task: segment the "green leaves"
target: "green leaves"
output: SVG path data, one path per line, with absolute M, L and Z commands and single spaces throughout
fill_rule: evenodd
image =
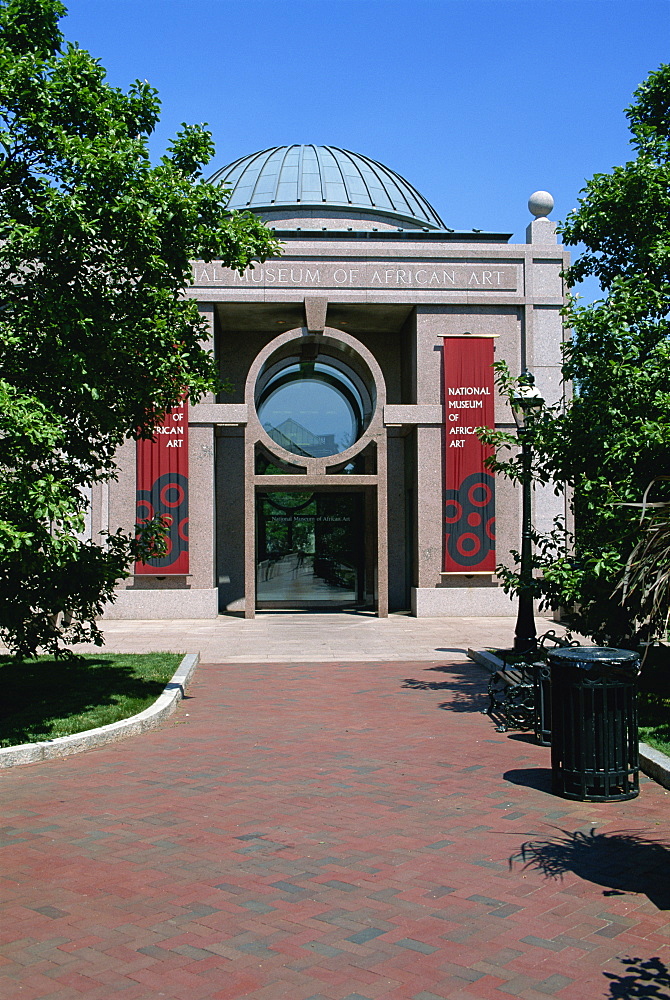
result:
M 567 608 L 573 627 L 598 641 L 616 645 L 635 641 L 636 635 L 667 621 L 660 604 L 668 600 L 665 522 L 652 518 L 641 526 L 631 505 L 639 502 L 649 482 L 670 469 L 670 68 L 662 65 L 636 92 L 634 104 L 628 111 L 637 157 L 608 174 L 595 175 L 587 184 L 577 207 L 560 228 L 566 244 L 584 243 L 585 250 L 565 273 L 572 286 L 588 274 L 597 276 L 607 296 L 585 307 L 572 297 L 564 310 L 565 323 L 573 333 L 564 351 L 562 375 L 575 390 L 564 409 L 545 410 L 531 427 L 534 481 L 552 482 L 557 493 L 567 487 L 575 526 L 573 538 L 557 523 L 553 531 L 536 539 L 536 595 L 545 607 Z M 518 460 L 499 449 L 510 446 L 501 434 L 490 439 L 498 451 L 492 467 L 513 479 L 520 479 Z M 498 568 L 506 588 L 519 590 L 518 573 Z M 508 372 L 499 371 L 499 387 L 508 395 L 513 385 Z M 660 499 L 670 501 L 670 482 L 664 477 L 658 484 Z M 628 583 L 612 596 L 626 570 Z M 652 571 L 653 558 L 659 562 L 657 571 Z
M 58 28 L 58 20 L 67 13 L 65 6 L 56 0 L 10 0 L 4 6 L 0 16 L 0 30 L 2 34 L 2 48 L 13 55 L 33 55 L 38 58 L 45 58 L 57 52 L 62 40 L 62 35 Z
M 639 152 L 661 162 L 670 160 L 670 92 L 667 87 L 668 65 L 662 65 L 658 70 L 650 74 L 646 81 L 635 91 L 635 103 L 625 111 L 634 137 L 632 142 Z
M 670 234 L 668 226 L 668 210 L 670 193 L 670 65 L 661 65 L 635 92 L 635 102 L 626 112 L 633 134 L 632 143 L 638 154 L 636 159 L 613 169 L 611 173 L 594 175 L 582 192 L 578 207 L 559 228 L 567 245 L 583 242 L 587 248 L 567 271 L 570 284 L 578 283 L 588 274 L 597 275 L 603 288 L 610 290 L 617 279 L 632 278 L 643 284 L 656 300 L 654 312 L 660 317 L 667 316 L 670 299 Z M 629 303 L 637 312 L 641 303 L 641 288 Z
M 78 46 L 64 43 L 57 21 L 66 12 L 59 0 L 0 0 L 0 433 L 0 633 L 22 653 L 33 652 L 37 642 L 55 651 L 63 638 L 97 635 L 93 620 L 134 557 L 141 540 L 119 534 L 93 545 L 81 540 L 87 488 L 115 475 L 115 453 L 126 438 L 146 435 L 187 389 L 193 402 L 222 386 L 215 360 L 202 346 L 209 334 L 195 302 L 186 297 L 192 259 L 215 260 L 239 270 L 280 251 L 275 237 L 253 216 L 226 213 L 226 191 L 201 180 L 202 170 L 213 154 L 212 138 L 203 126 L 184 126 L 159 164 L 151 165 L 146 141 L 158 122 L 159 96 L 149 84 L 136 81 L 127 93 L 108 84 L 101 64 Z
M 182 122 L 182 129 L 169 147 L 169 155 L 164 162 L 168 163 L 188 177 L 196 178 L 201 175 L 203 165 L 208 163 L 214 155 L 214 146 L 211 135 L 203 126 L 193 125 L 192 127 Z

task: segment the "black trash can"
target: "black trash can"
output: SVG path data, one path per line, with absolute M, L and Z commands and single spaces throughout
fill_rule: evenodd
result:
M 540 746 L 551 746 L 551 712 L 550 689 L 551 668 L 549 663 L 539 662 L 533 665 L 534 695 L 534 729 L 536 740 Z
M 613 801 L 635 798 L 639 793 L 639 758 L 637 712 L 637 679 L 639 671 L 639 658 L 635 652 L 604 647 L 572 647 L 553 651 L 547 655 L 551 668 L 551 737 L 552 785 L 554 793 L 566 798 L 587 801 Z

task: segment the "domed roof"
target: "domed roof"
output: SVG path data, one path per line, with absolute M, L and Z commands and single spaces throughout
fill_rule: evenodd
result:
M 444 224 L 429 202 L 404 178 L 384 165 L 365 156 L 338 147 L 307 145 L 293 145 L 271 148 L 243 157 L 216 172 L 209 180 L 223 183 L 232 189 L 228 208 L 241 210 L 264 211 L 287 207 L 310 209 L 346 209 L 384 216 L 432 229 L 445 229 Z

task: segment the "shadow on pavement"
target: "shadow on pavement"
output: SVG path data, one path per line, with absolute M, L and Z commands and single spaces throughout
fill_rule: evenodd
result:
M 527 732 L 518 732 L 508 732 L 507 736 L 510 740 L 534 745 L 538 745 L 537 739 L 533 733 Z
M 449 675 L 449 679 L 441 680 L 429 678 L 405 678 L 402 685 L 404 689 L 450 692 L 451 696 L 449 700 L 439 704 L 439 709 L 457 712 L 479 712 L 485 706 L 485 685 L 482 677 L 469 671 L 470 663 L 464 664 L 449 664 L 427 667 L 424 672 Z
M 620 959 L 626 966 L 627 975 L 620 974 L 604 973 L 605 977 L 611 980 L 609 987 L 609 1000 L 666 1000 L 670 995 L 670 972 L 665 964 L 657 957 L 644 960 L 635 957 Z
M 584 880 L 606 887 L 607 891 L 602 895 L 621 895 L 625 893 L 644 893 L 659 910 L 670 909 L 670 848 L 666 843 L 624 831 L 597 833 L 594 827 L 589 832 L 560 830 L 558 836 L 542 841 L 526 841 L 518 852 L 509 858 L 510 869 L 517 863 L 522 863 L 523 870 L 534 869 L 541 871 L 546 878 L 561 879 L 566 872 L 572 872 Z
M 551 793 L 552 787 L 552 775 L 551 768 L 529 768 L 525 769 L 515 769 L 507 771 L 503 775 L 503 779 L 515 784 L 533 788 L 546 792 Z M 535 743 L 534 739 L 528 742 Z

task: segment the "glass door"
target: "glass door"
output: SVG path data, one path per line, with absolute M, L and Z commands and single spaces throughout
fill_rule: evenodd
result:
M 277 492 L 257 494 L 257 606 L 269 608 L 347 607 L 362 603 L 364 570 L 363 517 L 363 495 L 358 493 L 300 492 Z

